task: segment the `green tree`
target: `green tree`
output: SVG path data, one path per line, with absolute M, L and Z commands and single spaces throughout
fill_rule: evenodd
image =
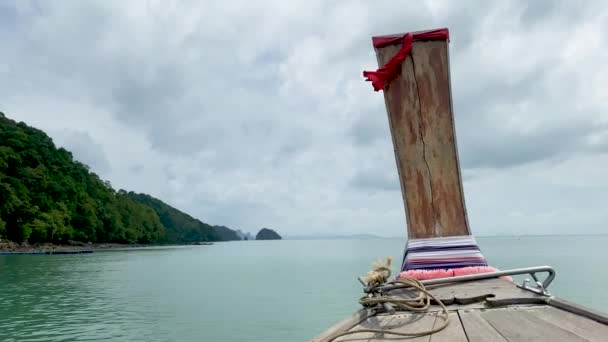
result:
M 43 131 L 9 119 L 0 111 L 0 237 L 19 242 L 48 242 L 63 243 L 71 240 L 98 242 L 143 243 L 182 243 L 200 241 L 234 240 L 239 239 L 235 232 L 223 226 L 210 226 L 148 195 L 114 190 L 110 182 L 102 180 L 85 165 L 75 160 L 69 151 L 55 146 L 52 140 Z

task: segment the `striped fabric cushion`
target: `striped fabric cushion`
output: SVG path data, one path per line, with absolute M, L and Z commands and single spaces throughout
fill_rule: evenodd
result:
M 474 237 L 468 236 L 457 236 L 408 240 L 402 266 L 402 271 L 417 269 L 445 269 L 472 266 L 487 266 L 487 263 L 478 246 Z

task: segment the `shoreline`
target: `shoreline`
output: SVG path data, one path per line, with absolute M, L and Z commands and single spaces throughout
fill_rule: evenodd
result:
M 72 254 L 91 253 L 100 251 L 104 251 L 132 249 L 137 249 L 149 247 L 172 247 L 185 246 L 208 245 L 212 245 L 214 242 L 202 242 L 186 244 L 132 244 L 110 243 L 83 243 L 61 244 L 44 243 L 40 244 L 18 243 L 6 241 L 0 242 L 0 255 L 23 254 Z

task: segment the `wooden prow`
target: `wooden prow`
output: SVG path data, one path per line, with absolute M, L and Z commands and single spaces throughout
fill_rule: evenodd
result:
M 408 225 L 408 235 L 409 239 L 448 236 L 467 235 L 471 234 L 468 222 L 463 192 L 455 135 L 450 82 L 448 39 L 427 41 L 414 41 L 410 55 L 403 62 L 399 76 L 392 80 L 384 90 L 384 94 Z M 378 62 L 381 67 L 392 58 L 400 48 L 401 44 L 376 48 Z

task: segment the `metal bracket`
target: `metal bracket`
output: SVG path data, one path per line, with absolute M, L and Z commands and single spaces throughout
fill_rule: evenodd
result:
M 530 278 L 525 278 L 523 282 L 520 284 L 516 284 L 516 286 L 522 289 L 546 296 L 550 296 L 550 294 L 546 289 L 547 286 L 551 283 L 552 279 L 545 286 L 545 282 L 540 282 L 537 277 L 535 272 L 529 272 L 530 275 L 534 280 L 536 287 L 530 287 L 526 285 L 527 283 L 531 282 Z M 548 279 L 551 275 L 551 272 L 547 277 Z

